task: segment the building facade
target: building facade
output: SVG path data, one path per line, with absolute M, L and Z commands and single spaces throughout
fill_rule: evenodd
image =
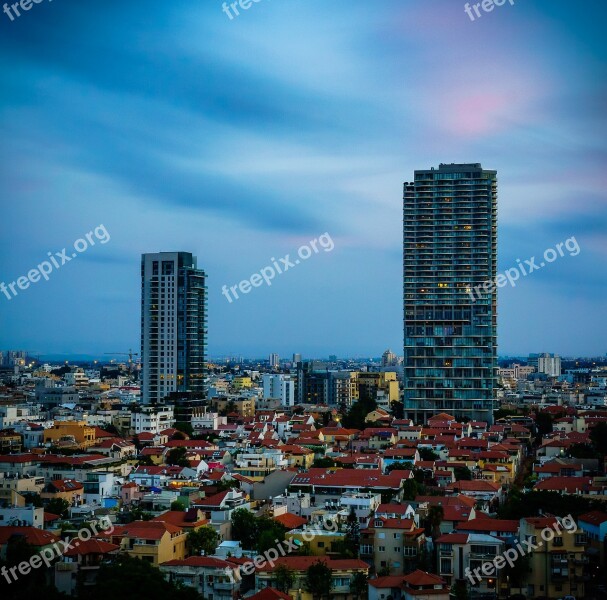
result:
M 406 417 L 426 420 L 430 413 L 446 410 L 456 416 L 491 422 L 497 381 L 497 296 L 495 283 L 497 267 L 497 172 L 484 169 L 478 164 L 442 164 L 436 169 L 414 171 L 414 181 L 404 183 L 404 254 L 403 261 L 404 293 L 404 398 Z
M 205 272 L 197 268 L 196 258 L 189 252 L 163 252 L 153 254 L 143 254 L 141 266 L 142 287 L 141 348 L 143 368 L 142 379 L 142 402 L 147 404 L 164 402 L 166 397 L 173 392 L 204 392 L 204 383 L 207 333 L 206 310 L 207 297 Z

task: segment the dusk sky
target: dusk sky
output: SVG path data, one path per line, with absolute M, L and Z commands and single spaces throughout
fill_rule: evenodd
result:
M 607 115 L 605 0 L 516 0 L 470 21 L 460 0 L 261 0 L 230 21 L 219 0 L 121 1 L 109 0 L 44 0 L 12 20 L 0 11 L 0 282 L 11 283 L 43 261 L 103 223 L 110 236 L 9 300 L 0 294 L 0 350 L 24 349 L 36 354 L 90 354 L 140 349 L 140 253 L 179 250 L 193 252 L 208 275 L 209 355 L 259 356 L 300 352 L 305 356 L 379 356 L 387 347 L 402 355 L 402 183 L 413 179 L 413 171 L 453 162 L 477 162 L 499 173 L 499 271 L 510 268 L 574 236 L 581 250 L 577 256 L 566 255 L 498 293 L 500 356 L 544 352 L 590 356 L 607 354 Z M 331 236 L 336 248 L 315 255 L 231 304 L 221 294 L 222 285 L 232 286 L 325 232 Z

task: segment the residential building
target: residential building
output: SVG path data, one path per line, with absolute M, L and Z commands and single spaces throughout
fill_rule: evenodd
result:
M 529 569 L 527 578 L 526 595 L 532 598 L 540 596 L 552 599 L 561 598 L 568 595 L 578 598 L 585 598 L 584 566 L 587 561 L 585 550 L 587 540 L 585 532 L 570 531 L 563 526 L 562 520 L 556 517 L 521 518 L 520 525 L 520 536 L 521 542 L 527 540 L 538 545 L 529 556 Z M 546 540 L 547 536 L 542 534 L 545 529 L 551 530 L 554 535 L 551 540 Z
M 240 586 L 234 575 L 234 565 L 218 558 L 205 556 L 191 556 L 185 559 L 177 560 L 171 560 L 160 565 L 160 569 L 168 581 L 195 589 L 202 597 L 214 600 L 232 600 L 237 597 Z
M 291 407 L 295 405 L 295 382 L 290 375 L 278 374 L 264 374 L 262 378 L 263 384 L 263 398 L 279 398 L 282 406 Z
M 86 449 L 94 445 L 96 440 L 95 427 L 88 426 L 86 421 L 55 421 L 52 428 L 45 430 L 44 435 L 44 443 L 50 445 Z
M 144 432 L 148 432 L 153 434 L 157 434 L 166 429 L 173 427 L 175 423 L 174 410 L 172 406 L 159 406 L 139 406 L 134 409 L 131 414 L 131 430 L 135 435 Z
M 197 258 L 187 252 L 163 252 L 142 254 L 141 269 L 142 295 L 141 312 L 142 400 L 144 404 L 162 403 L 171 392 L 196 392 L 203 394 L 204 388 L 207 330 L 206 314 L 207 294 L 205 271 L 197 268 Z
M 529 365 L 535 367 L 538 373 L 542 373 L 552 377 L 557 377 L 561 375 L 561 357 L 555 354 L 543 353 L 539 354 L 530 354 L 528 359 Z
M 418 422 L 441 410 L 447 410 L 458 417 L 466 416 L 473 420 L 492 422 L 497 380 L 497 295 L 495 281 L 497 270 L 497 172 L 483 169 L 477 164 L 442 164 L 436 169 L 414 171 L 414 181 L 404 183 L 404 414 Z
M 445 580 L 434 574 L 418 569 L 404 576 L 398 575 L 383 576 L 369 580 L 369 600 L 424 600 L 428 599 L 435 600 L 450 600 L 450 589 Z
M 293 586 L 287 592 L 290 597 L 299 600 L 313 600 L 312 594 L 306 590 L 304 582 L 307 569 L 313 564 L 319 561 L 324 562 L 326 566 L 330 568 L 332 573 L 332 580 L 331 599 L 336 600 L 350 600 L 350 585 L 355 574 L 359 572 L 367 575 L 370 567 L 363 561 L 356 559 L 334 559 L 324 556 L 285 556 L 277 559 L 272 565 L 267 563 L 257 569 L 255 576 L 255 588 L 258 592 L 267 587 L 276 587 L 274 572 L 276 567 L 283 565 L 293 571 L 295 576 Z
M 437 538 L 436 543 L 438 547 L 438 574 L 452 586 L 458 579 L 469 583 L 466 577 L 469 572 L 477 572 L 476 584 L 470 586 L 474 594 L 496 594 L 499 587 L 498 577 L 500 573 L 494 572 L 488 575 L 479 570 L 484 563 L 493 561 L 498 555 L 502 554 L 505 548 L 505 542 L 497 537 L 485 534 L 475 533 L 448 533 Z
M 147 561 L 156 566 L 171 560 L 183 560 L 186 556 L 186 540 L 187 534 L 180 528 L 162 521 L 136 521 L 126 525 L 116 525 L 112 534 L 102 534 L 98 537 L 108 537 L 107 541 L 120 546 L 120 550 L 127 553 L 132 557 Z
M 374 562 L 376 572 L 387 572 L 391 575 L 401 575 L 416 569 L 420 562 L 426 543 L 424 529 L 417 527 L 414 519 L 381 517 L 375 516 L 367 528 L 361 531 L 361 557 Z

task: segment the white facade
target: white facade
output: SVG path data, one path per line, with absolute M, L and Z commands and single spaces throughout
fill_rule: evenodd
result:
M 0 526 L 28 526 L 43 530 L 44 524 L 44 508 L 36 508 L 32 506 L 26 507 L 18 507 L 0 508 Z
M 263 397 L 267 399 L 270 398 L 278 398 L 283 406 L 294 406 L 295 402 L 295 382 L 292 380 L 290 375 L 285 375 L 263 374 Z
M 148 407 L 143 407 L 140 412 L 133 412 L 131 415 L 131 428 L 135 434 L 146 432 L 156 434 L 168 428 L 172 428 L 175 422 L 173 407 L 158 407 L 154 408 Z

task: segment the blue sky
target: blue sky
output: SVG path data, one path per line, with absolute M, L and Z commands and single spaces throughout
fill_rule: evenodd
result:
M 378 355 L 388 347 L 402 354 L 402 183 L 411 179 L 413 170 L 450 162 L 478 162 L 499 172 L 499 258 L 501 271 L 574 235 L 582 250 L 578 256 L 562 258 L 499 294 L 499 354 L 547 351 L 570 355 L 595 355 L 607 353 L 604 295 L 607 288 L 606 45 L 603 27 L 607 13 L 605 1 L 516 0 L 470 21 L 460 0 L 262 0 L 230 21 L 218 0 L 156 2 L 100 0 L 56 0 L 39 4 L 13 21 L 0 12 L 0 281 L 11 282 L 102 223 L 112 240 L 95 246 L 10 301 L 0 295 L 0 348 L 24 348 L 36 353 L 100 354 L 139 346 L 140 253 L 180 249 L 195 253 L 209 277 L 209 350 L 212 355 L 231 354 Z M 230 305 L 221 294 L 221 286 L 235 284 L 326 231 L 333 237 L 335 250 L 314 257 Z

